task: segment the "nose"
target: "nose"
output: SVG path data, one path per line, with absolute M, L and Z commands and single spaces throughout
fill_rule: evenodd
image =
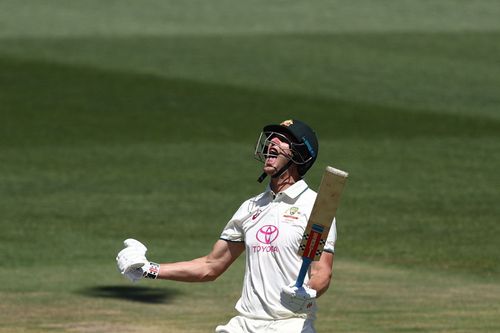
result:
M 271 140 L 270 141 L 275 144 L 278 145 L 280 145 L 282 142 L 279 138 L 275 136 L 276 137 L 271 138 Z

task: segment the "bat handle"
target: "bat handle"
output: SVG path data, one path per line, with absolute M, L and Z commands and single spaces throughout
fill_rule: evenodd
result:
M 295 285 L 298 288 L 302 287 L 306 275 L 308 271 L 310 265 L 312 261 L 312 259 L 307 257 L 303 257 L 303 260 L 302 265 L 297 278 Z

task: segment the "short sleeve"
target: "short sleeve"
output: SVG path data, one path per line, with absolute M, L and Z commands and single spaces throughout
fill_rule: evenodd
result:
M 233 216 L 228 222 L 221 233 L 220 238 L 221 239 L 233 242 L 244 242 L 244 231 L 242 225 L 244 220 L 248 215 L 248 202 L 246 202 L 240 206 L 240 207 Z
M 333 253 L 335 252 L 335 245 L 337 237 L 336 222 L 336 220 L 335 217 L 330 228 L 329 233 L 327 237 L 327 240 L 323 251 Z
M 222 232 L 220 236 L 220 240 L 221 239 L 233 242 L 244 242 L 244 234 L 241 225 L 241 221 L 233 219 L 231 219 L 226 225 Z

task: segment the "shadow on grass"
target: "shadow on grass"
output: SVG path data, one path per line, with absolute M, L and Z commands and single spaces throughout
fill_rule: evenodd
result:
M 78 293 L 88 297 L 120 299 L 137 302 L 155 304 L 166 303 L 180 293 L 174 290 L 160 289 L 141 286 L 96 286 L 85 289 L 79 291 Z

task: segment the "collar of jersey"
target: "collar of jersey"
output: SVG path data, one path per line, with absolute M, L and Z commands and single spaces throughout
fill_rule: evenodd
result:
M 280 197 L 279 193 L 283 193 L 282 194 L 281 196 L 285 195 L 290 198 L 293 199 L 297 198 L 300 194 L 304 192 L 308 187 L 307 183 L 303 180 L 301 178 L 301 180 L 297 182 L 289 187 L 284 191 L 276 194 L 276 197 Z M 270 185 L 268 185 L 266 191 L 269 195 L 273 196 L 273 191 L 271 190 Z

